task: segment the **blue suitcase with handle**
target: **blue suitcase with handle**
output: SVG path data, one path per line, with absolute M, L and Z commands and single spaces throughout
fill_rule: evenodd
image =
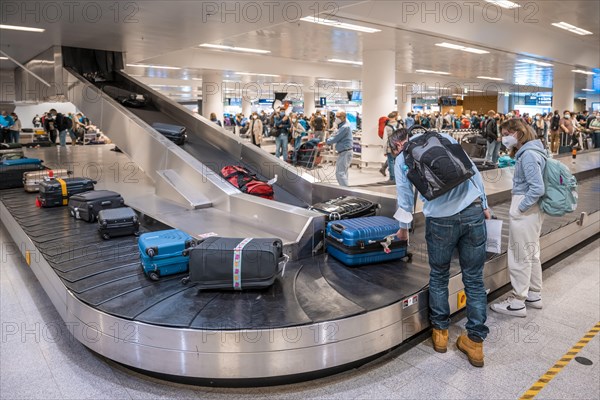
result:
M 400 227 L 398 221 L 387 217 L 379 216 L 375 216 L 328 222 L 326 233 L 327 253 L 347 266 L 358 266 L 402 259 L 411 260 L 411 254 L 407 252 L 407 241 L 401 241 L 395 236 Z
M 153 280 L 157 280 L 161 277 L 189 271 L 189 248 L 195 244 L 195 240 L 191 236 L 184 232 L 176 229 L 171 230 L 159 231 L 142 234 L 139 238 L 138 244 L 142 267 L 146 275 Z

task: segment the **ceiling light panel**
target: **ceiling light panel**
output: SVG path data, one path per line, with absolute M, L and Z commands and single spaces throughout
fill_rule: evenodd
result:
M 561 22 L 557 23 L 552 23 L 553 26 L 566 30 L 579 35 L 593 35 L 593 33 L 591 32 L 575 26 L 564 22 Z
M 512 9 L 521 7 L 520 5 L 511 1 L 505 0 L 484 0 L 487 2 L 498 6 L 507 9 Z
M 493 77 L 481 76 L 477 76 L 477 78 L 482 79 L 497 81 L 502 81 L 505 79 Z
M 271 51 L 259 49 L 247 48 L 230 46 L 204 43 L 204 44 L 199 45 L 199 47 L 210 48 L 222 50 L 227 50 L 232 51 L 252 53 L 259 54 L 266 54 L 271 53 Z
M 442 43 L 438 43 L 434 45 L 440 47 L 441 47 L 463 51 L 476 54 L 488 54 L 489 52 L 485 50 L 478 49 L 454 44 L 444 42 Z
M 572 70 L 572 72 L 588 75 L 595 75 L 595 73 L 593 72 L 582 70 Z
M 336 59 L 328 59 L 329 62 L 341 63 L 345 64 L 358 65 L 363 65 L 363 63 L 359 61 L 346 60 Z
M 149 68 L 162 69 L 175 70 L 179 70 L 182 68 L 178 67 L 164 66 L 157 65 L 137 64 L 126 64 L 127 66 L 132 67 L 138 67 Z
M 29 27 L 22 26 L 8 25 L 1 25 L 0 23 L 0 29 L 13 30 L 20 31 L 35 32 L 40 33 L 45 32 L 45 29 Z
M 310 17 L 305 17 L 300 19 L 301 21 L 319 24 L 332 27 L 345 29 L 357 31 L 367 33 L 374 33 L 381 32 L 381 30 L 362 26 L 358 25 L 345 23 L 338 21 L 312 17 L 308 16 Z
M 414 72 L 421 73 L 437 74 L 442 75 L 450 75 L 450 73 L 446 72 L 429 70 L 423 69 L 419 69 Z
M 548 67 L 552 67 L 553 65 L 554 64 L 539 61 L 533 60 L 523 59 L 521 59 L 516 61 L 540 66 Z
M 280 77 L 280 75 L 268 74 L 253 73 L 241 72 L 237 72 L 234 74 L 238 75 L 247 76 L 255 76 L 272 77 Z

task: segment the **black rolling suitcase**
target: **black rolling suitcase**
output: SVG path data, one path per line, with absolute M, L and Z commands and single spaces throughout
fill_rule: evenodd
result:
M 98 230 L 103 239 L 107 240 L 113 237 L 136 235 L 139 233 L 139 220 L 134 210 L 128 207 L 123 207 L 119 208 L 100 210 L 97 217 L 98 219 Z
M 36 204 L 40 207 L 47 207 L 64 206 L 68 205 L 68 199 L 74 195 L 94 190 L 94 185 L 96 182 L 88 178 L 67 178 L 65 179 L 52 179 L 44 181 L 39 184 L 39 194 L 37 197 Z
M 142 108 L 148 105 L 151 102 L 147 96 L 134 93 L 128 90 L 109 85 L 105 85 L 102 89 L 103 91 L 118 102 L 127 107 L 134 108 Z
M 18 188 L 24 186 L 23 179 L 23 175 L 28 172 L 44 170 L 46 168 L 42 165 L 42 161 L 38 159 L 24 159 L 11 160 L 11 159 L 0 161 L 0 189 Z M 25 162 L 29 160 L 30 162 Z
M 375 216 L 380 205 L 372 202 L 368 200 L 352 196 L 345 196 L 333 199 L 324 202 L 315 204 L 308 209 L 319 212 L 326 215 L 327 221 L 347 219 L 362 217 Z
M 171 124 L 161 123 L 152 123 L 152 128 L 160 133 L 168 139 L 179 145 L 183 145 L 187 137 L 186 132 L 186 127 Z
M 561 133 L 560 136 L 560 145 L 558 151 L 559 154 L 563 154 L 570 153 L 572 152 L 572 148 L 568 143 L 568 138 L 569 136 L 565 133 Z
M 89 222 L 94 222 L 101 210 L 122 207 L 124 206 L 124 199 L 120 194 L 112 191 L 104 190 L 95 190 L 71 196 L 69 199 L 68 206 L 70 213 L 73 217 Z
M 278 239 L 248 238 L 244 239 L 209 237 L 196 246 L 189 249 L 190 260 L 189 265 L 189 277 L 183 278 L 182 283 L 193 282 L 199 289 L 218 289 L 235 290 L 267 288 L 273 284 L 277 276 L 281 271 L 284 260 L 282 240 Z

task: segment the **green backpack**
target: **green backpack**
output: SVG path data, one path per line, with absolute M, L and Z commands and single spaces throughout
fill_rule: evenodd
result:
M 578 197 L 577 190 L 577 181 L 566 165 L 554 159 L 548 157 L 545 152 L 534 149 L 530 149 L 542 155 L 546 160 L 546 165 L 543 174 L 545 193 L 539 200 L 539 205 L 543 212 L 549 215 L 559 217 L 576 210 Z

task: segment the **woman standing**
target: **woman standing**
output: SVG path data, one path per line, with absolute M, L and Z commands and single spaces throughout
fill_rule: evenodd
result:
M 257 113 L 253 112 L 251 119 L 249 130 L 249 135 L 250 133 L 252 143 L 258 147 L 261 147 L 261 144 L 263 136 L 263 124 Z
M 500 127 L 502 134 L 502 141 L 509 151 L 511 157 L 516 159 L 513 181 L 512 200 L 509 215 L 509 222 L 508 265 L 511 283 L 513 289 L 512 293 L 506 300 L 492 305 L 491 309 L 499 313 L 521 317 L 526 317 L 526 306 L 541 309 L 542 303 L 541 293 L 542 287 L 542 271 L 540 259 L 540 234 L 544 215 L 538 204 L 539 199 L 545 192 L 543 177 L 547 154 L 541 141 L 537 139 L 534 130 L 524 120 L 515 118 L 507 120 Z
M 14 122 L 12 126 L 10 126 L 10 138 L 9 142 L 12 143 L 19 143 L 20 137 L 20 132 L 22 128 L 22 126 L 21 122 L 16 113 L 11 113 L 11 117 L 13 118 Z

